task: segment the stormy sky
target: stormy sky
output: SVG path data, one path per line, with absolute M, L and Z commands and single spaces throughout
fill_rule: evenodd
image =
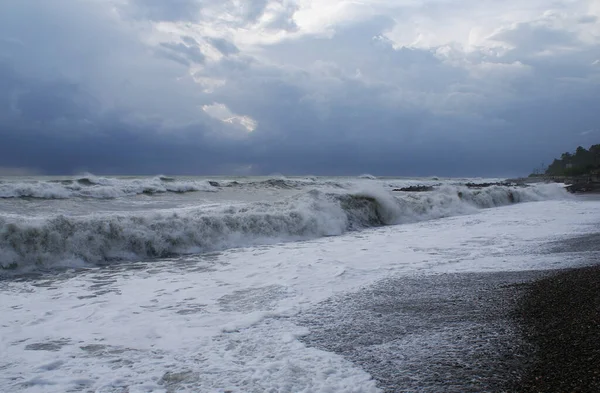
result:
M 525 174 L 563 152 L 600 142 L 600 1 L 592 0 L 201 0 L 1 0 L 0 5 L 0 173 L 74 174 L 86 171 L 101 174 L 193 174 L 220 175 L 288 174 L 339 175 L 508 176 Z

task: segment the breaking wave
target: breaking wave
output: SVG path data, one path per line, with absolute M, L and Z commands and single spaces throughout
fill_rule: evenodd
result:
M 494 186 L 475 191 L 466 187 L 448 186 L 426 193 L 391 193 L 380 189 L 357 192 L 326 192 L 313 190 L 273 203 L 255 203 L 213 207 L 198 207 L 128 213 L 108 213 L 79 216 L 56 215 L 44 218 L 27 218 L 15 215 L 0 216 L 0 269 L 45 268 L 74 263 L 101 264 L 125 260 L 139 260 L 221 250 L 234 247 L 332 236 L 366 228 L 414 222 L 469 213 L 482 209 L 522 202 L 561 198 L 567 193 L 558 185 L 541 185 L 524 188 Z
M 177 193 L 182 193 L 196 191 L 216 191 L 215 187 L 205 180 L 180 180 L 163 176 L 158 176 L 150 178 L 111 178 L 88 175 L 80 178 L 52 180 L 25 180 L 6 182 L 0 182 L 0 198 L 28 198 L 51 199 L 86 198 L 109 199 L 142 194 Z
M 376 176 L 369 174 L 363 174 L 359 176 L 359 178 L 364 179 L 372 180 L 376 180 L 377 178 Z
M 345 188 L 350 188 L 356 183 L 350 180 L 346 181 L 341 180 L 337 181 L 320 178 L 311 177 L 297 178 L 288 178 L 281 176 L 277 177 L 248 179 L 214 181 L 213 184 L 220 187 L 229 188 L 265 189 L 283 189 L 281 190 L 292 189 L 299 190 L 318 187 Z
M 111 199 L 142 194 L 150 195 L 166 193 L 182 193 L 200 191 L 208 192 L 217 191 L 221 188 L 264 189 L 300 190 L 315 187 L 348 188 L 355 184 L 351 181 L 334 181 L 309 177 L 293 179 L 282 177 L 228 180 L 185 179 L 181 180 L 174 177 L 160 176 L 144 178 L 119 178 L 88 175 L 82 177 L 52 180 L 32 180 L 0 181 L 0 198 L 68 199 L 73 198 L 84 198 Z

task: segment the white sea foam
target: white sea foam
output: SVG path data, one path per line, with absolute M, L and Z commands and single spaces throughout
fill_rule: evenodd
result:
M 558 185 L 544 185 L 523 188 L 499 186 L 488 187 L 478 190 L 448 185 L 431 192 L 421 193 L 391 193 L 377 186 L 354 191 L 338 190 L 328 191 L 312 190 L 275 202 L 243 203 L 125 212 L 94 213 L 83 215 L 52 214 L 41 216 L 27 217 L 16 214 L 0 215 L 0 267 L 26 269 L 36 267 L 49 268 L 70 263 L 104 263 L 117 261 L 167 257 L 177 255 L 206 252 L 244 246 L 332 236 L 372 227 L 409 223 L 475 212 L 479 209 L 507 205 L 512 203 L 565 198 L 567 193 Z
M 363 174 L 359 176 L 359 178 L 364 179 L 372 180 L 376 180 L 377 178 L 376 176 L 369 174 Z
M 378 392 L 375 383 L 364 370 L 336 354 L 307 347 L 297 338 L 309 333 L 305 327 L 296 325 L 294 315 L 336 294 L 356 290 L 391 275 L 427 274 L 469 271 L 507 271 L 574 267 L 586 257 L 571 253 L 546 254 L 547 242 L 566 237 L 589 233 L 600 220 L 600 201 L 561 200 L 508 206 L 496 209 L 479 210 L 477 214 L 374 229 L 304 242 L 225 251 L 219 254 L 90 269 L 74 273 L 46 275 L 38 280 L 0 280 L 0 390 L 10 392 L 53 392 L 79 391 L 114 392 L 295 392 Z
M 58 199 L 81 198 L 110 199 L 128 197 L 142 194 L 151 195 L 170 193 L 183 193 L 199 191 L 213 192 L 225 189 L 258 190 L 302 190 L 327 188 L 332 189 L 354 189 L 357 185 L 365 184 L 371 187 L 375 185 L 386 188 L 394 188 L 418 185 L 438 186 L 443 184 L 458 185 L 470 182 L 498 182 L 502 179 L 448 179 L 441 181 L 437 179 L 394 179 L 388 178 L 380 179 L 371 175 L 362 175 L 358 177 L 297 177 L 289 178 L 284 176 L 207 179 L 188 177 L 183 178 L 162 176 L 146 177 L 106 177 L 88 174 L 75 177 L 52 178 L 44 177 L 14 178 L 0 177 L 0 199 L 28 198 L 33 199 Z
M 196 191 L 215 191 L 216 189 L 207 180 L 179 180 L 162 176 L 143 178 L 120 178 L 100 177 L 91 175 L 81 177 L 52 180 L 27 180 L 6 181 L 0 183 L 0 198 L 30 198 L 51 199 L 88 198 L 109 199 L 142 194 L 177 193 L 182 193 Z

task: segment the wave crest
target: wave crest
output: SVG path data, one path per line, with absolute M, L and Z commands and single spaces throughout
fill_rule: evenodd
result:
M 69 261 L 89 263 L 105 263 L 122 260 L 135 260 L 213 251 L 242 246 L 306 239 L 337 235 L 366 228 L 420 221 L 474 212 L 479 209 L 537 200 L 562 198 L 567 194 L 560 186 L 546 185 L 524 188 L 496 186 L 474 191 L 465 187 L 446 186 L 431 192 L 394 194 L 378 189 L 355 192 L 326 192 L 314 190 L 274 203 L 259 203 L 214 207 L 200 207 L 143 212 L 78 216 L 59 215 L 41 220 L 14 216 L 0 217 L 0 268 L 50 267 Z
M 48 180 L 25 180 L 21 181 L 0 183 L 0 198 L 26 198 L 49 199 L 87 198 L 108 199 L 142 194 L 177 193 L 182 193 L 196 191 L 216 191 L 215 187 L 205 180 L 182 180 L 161 176 L 150 178 L 117 178 L 99 177 L 91 175 L 72 179 Z

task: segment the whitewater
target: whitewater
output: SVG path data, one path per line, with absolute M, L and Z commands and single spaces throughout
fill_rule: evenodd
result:
M 341 355 L 309 346 L 301 339 L 311 333 L 297 316 L 339 294 L 357 292 L 385 278 L 463 272 L 500 272 L 553 269 L 585 264 L 586 253 L 547 253 L 548 243 L 596 231 L 600 222 L 600 201 L 570 196 L 561 184 L 512 185 L 499 183 L 500 179 L 415 179 L 362 177 L 239 177 L 235 178 L 157 177 L 105 177 L 89 176 L 0 178 L 0 353 L 0 391 L 21 392 L 378 392 L 377 382 L 365 371 Z M 420 192 L 399 191 L 412 186 L 427 186 Z

